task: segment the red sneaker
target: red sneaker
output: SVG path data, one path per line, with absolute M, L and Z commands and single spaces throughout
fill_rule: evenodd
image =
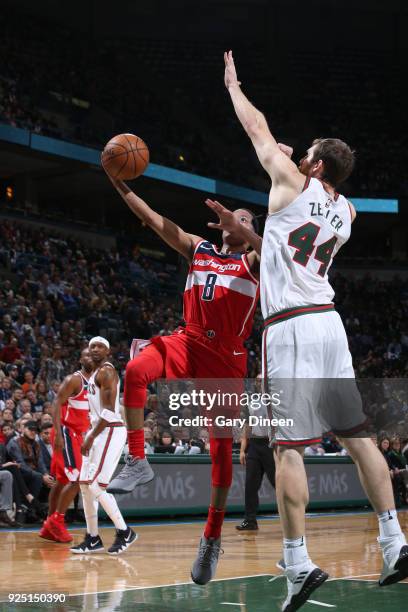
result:
M 73 538 L 66 528 L 64 522 L 57 519 L 53 515 L 48 518 L 47 525 L 48 530 L 52 535 L 54 540 L 58 542 L 67 543 L 73 541 Z
M 43 523 L 42 527 L 39 532 L 39 537 L 49 540 L 53 541 L 57 541 L 51 533 L 48 528 L 48 520 L 49 516 Z

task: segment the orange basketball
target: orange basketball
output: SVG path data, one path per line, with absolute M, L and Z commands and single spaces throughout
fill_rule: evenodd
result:
M 112 138 L 106 145 L 103 151 L 101 160 L 104 168 L 113 178 L 123 180 L 129 180 L 134 179 L 143 174 L 149 162 L 149 149 L 142 139 L 132 134 L 120 134 Z

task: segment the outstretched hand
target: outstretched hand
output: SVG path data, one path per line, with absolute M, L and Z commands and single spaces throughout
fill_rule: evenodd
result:
M 237 80 L 237 75 L 233 57 L 231 50 L 224 53 L 225 71 L 224 79 L 225 85 L 228 90 L 230 87 L 235 85 L 240 86 L 241 82 Z
M 217 201 L 214 201 L 208 198 L 205 202 L 210 209 L 218 215 L 219 219 L 219 223 L 209 222 L 207 223 L 208 227 L 222 231 L 232 232 L 236 232 L 241 225 L 238 220 L 231 211 L 226 208 Z

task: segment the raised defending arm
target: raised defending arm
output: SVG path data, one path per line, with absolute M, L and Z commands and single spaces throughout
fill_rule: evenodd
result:
M 252 142 L 260 162 L 271 178 L 274 186 L 279 186 L 279 184 L 290 185 L 299 180 L 300 173 L 297 167 L 281 149 L 271 133 L 265 118 L 263 114 L 253 106 L 241 90 L 241 84 L 238 80 L 235 66 L 231 50 L 229 52 L 224 54 L 225 70 L 225 85 L 229 92 L 237 116 Z

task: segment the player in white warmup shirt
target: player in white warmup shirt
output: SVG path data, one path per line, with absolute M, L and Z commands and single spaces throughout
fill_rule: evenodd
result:
M 250 103 L 241 90 L 231 52 L 225 54 L 225 82 L 238 118 L 252 141 L 261 164 L 270 176 L 272 183 L 269 199 L 269 214 L 264 231 L 261 261 L 261 304 L 265 322 L 263 364 L 265 378 L 295 379 L 294 390 L 300 385 L 297 379 L 305 379 L 312 391 L 306 398 L 298 396 L 295 402 L 283 401 L 278 416 L 293 417 L 295 422 L 292 430 L 281 428 L 276 432 L 276 482 L 277 498 L 284 536 L 284 562 L 288 593 L 282 607 L 283 612 L 292 612 L 300 608 L 310 596 L 329 576 L 309 558 L 305 538 L 305 508 L 308 502 L 307 480 L 303 460 L 304 446 L 319 438 L 328 422 L 320 423 L 318 414 L 314 414 L 313 397 L 318 401 L 323 379 L 329 379 L 347 390 L 347 402 L 354 400 L 357 404 L 344 421 L 339 415 L 345 405 L 342 397 L 337 397 L 340 409 L 328 416 L 336 421 L 327 424 L 339 432 L 343 444 L 358 466 L 362 484 L 378 515 L 381 546 L 384 562 L 379 584 L 385 586 L 408 577 L 408 547 L 397 517 L 389 471 L 384 459 L 369 437 L 346 437 L 364 426 L 360 400 L 355 384 L 351 358 L 344 328 L 332 302 L 334 293 L 326 276 L 333 257 L 349 237 L 355 211 L 352 205 L 335 191 L 337 186 L 348 178 L 354 166 L 354 154 L 340 139 L 320 139 L 314 142 L 298 167 L 290 159 L 292 151 L 287 146 L 278 144 L 271 133 L 264 116 Z M 219 229 L 234 229 L 235 222 L 224 208 L 218 204 Z M 251 230 L 242 228 L 242 234 Z M 303 402 L 299 409 L 299 397 Z
M 126 427 L 121 416 L 119 403 L 120 385 L 119 377 L 113 365 L 107 360 L 110 350 L 109 342 L 105 338 L 98 336 L 91 339 L 89 343 L 89 351 L 95 369 L 88 381 L 88 400 L 90 412 L 91 428 L 82 444 L 81 451 L 84 456 L 80 476 L 80 484 L 87 527 L 87 531 L 84 541 L 70 550 L 78 554 L 102 552 L 104 548 L 98 532 L 98 520 L 97 513 L 99 502 L 116 527 L 116 536 L 113 544 L 107 552 L 113 555 L 121 554 L 137 539 L 137 535 L 125 522 L 113 495 L 106 490 L 120 459 L 127 437 Z

